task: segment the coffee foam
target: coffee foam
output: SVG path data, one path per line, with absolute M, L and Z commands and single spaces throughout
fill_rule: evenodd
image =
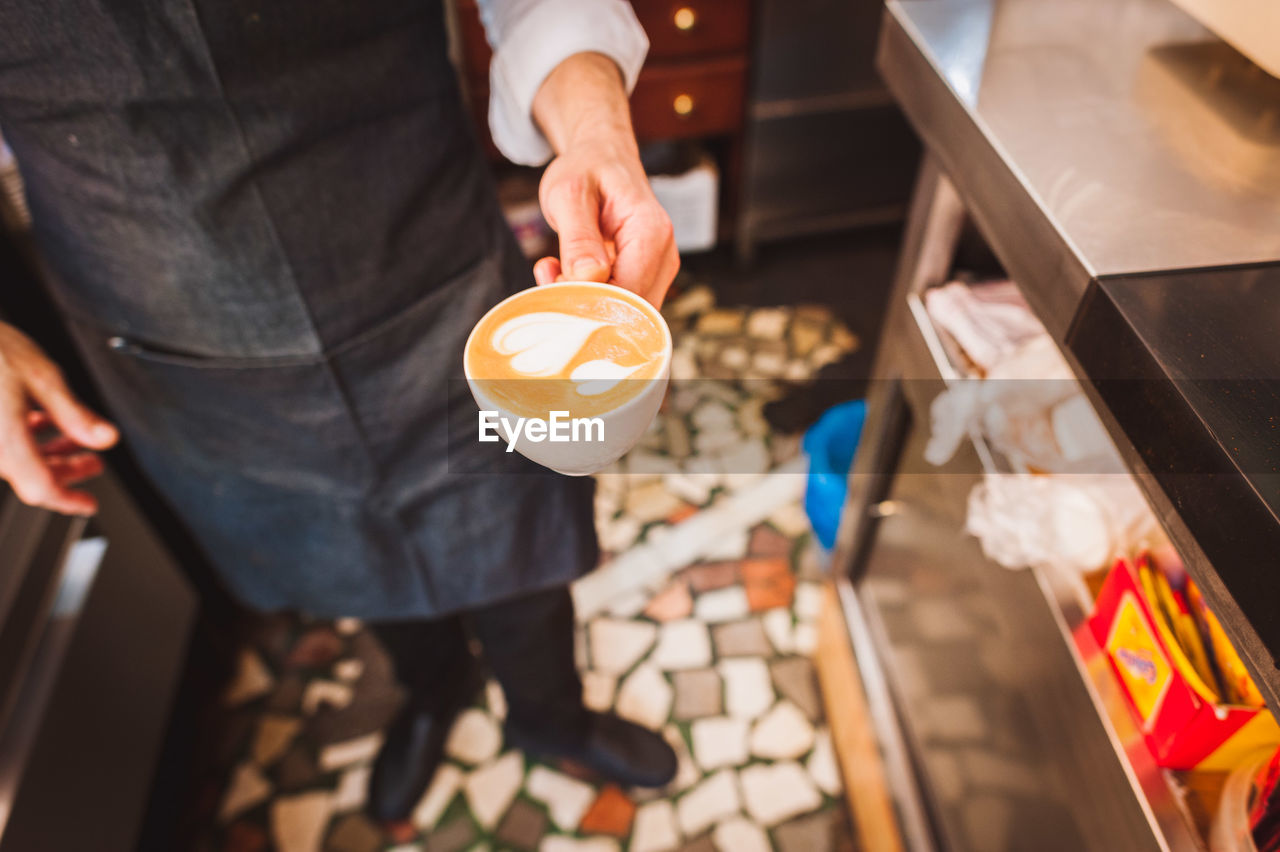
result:
M 565 284 L 528 289 L 490 311 L 478 324 L 467 346 L 466 357 L 468 371 L 495 403 L 521 416 L 546 417 L 550 410 L 564 410 L 574 417 L 590 417 L 612 410 L 630 400 L 661 372 L 666 342 L 665 332 L 653 309 L 628 295 L 613 296 L 594 286 Z

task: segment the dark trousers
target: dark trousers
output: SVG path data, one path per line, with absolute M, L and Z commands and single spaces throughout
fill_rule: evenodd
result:
M 564 586 L 525 595 L 458 615 L 429 620 L 377 622 L 369 625 L 391 658 L 398 679 L 408 692 L 409 701 L 424 711 L 443 710 L 456 700 L 457 690 L 464 688 L 474 663 L 468 640 L 468 632 L 480 642 L 484 657 L 505 694 L 509 721 L 524 731 L 557 738 L 583 732 L 587 715 L 581 701 L 582 685 L 574 660 L 574 608 L 568 588 Z

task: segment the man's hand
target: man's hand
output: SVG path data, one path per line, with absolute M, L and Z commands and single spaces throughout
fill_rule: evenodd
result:
M 560 237 L 560 258 L 544 257 L 533 268 L 538 285 L 560 280 L 586 280 L 615 283 L 660 306 L 679 266 L 670 220 L 654 196 L 640 161 L 621 75 L 612 61 L 601 54 L 583 53 L 569 57 L 552 71 L 534 98 L 533 115 L 557 154 L 545 172 L 538 191 L 543 214 Z
M 59 370 L 30 339 L 9 325 L 0 322 L 0 478 L 7 480 L 19 498 L 25 503 L 68 514 L 89 515 L 95 512 L 98 504 L 92 494 L 69 487 L 102 472 L 102 461 L 90 450 L 105 450 L 117 441 L 117 429 L 84 406 L 70 392 Z M 62 433 L 39 443 L 36 435 L 53 427 Z

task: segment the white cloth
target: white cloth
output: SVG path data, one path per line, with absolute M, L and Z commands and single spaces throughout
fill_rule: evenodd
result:
M 533 98 L 550 72 L 564 60 L 575 53 L 594 52 L 610 57 L 620 69 L 628 94 L 633 88 L 648 50 L 648 40 L 627 0 L 478 0 L 481 18 L 494 54 L 490 70 L 489 122 L 493 141 L 500 151 L 514 163 L 535 166 L 547 162 L 554 152 L 532 119 Z

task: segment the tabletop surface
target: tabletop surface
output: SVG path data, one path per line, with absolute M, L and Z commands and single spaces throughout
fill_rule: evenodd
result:
M 893 0 L 888 8 L 1092 275 L 1097 276 L 1280 260 L 1280 81 L 1268 75 L 1165 0 Z

